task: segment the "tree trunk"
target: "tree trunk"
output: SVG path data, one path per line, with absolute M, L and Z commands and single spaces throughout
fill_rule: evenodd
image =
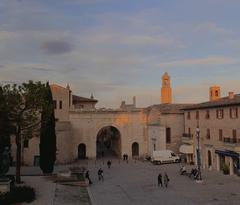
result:
M 21 166 L 21 134 L 20 127 L 18 127 L 18 130 L 16 136 L 16 144 L 17 148 L 16 155 L 16 183 L 19 183 L 17 184 L 21 183 L 21 171 L 20 173 Z

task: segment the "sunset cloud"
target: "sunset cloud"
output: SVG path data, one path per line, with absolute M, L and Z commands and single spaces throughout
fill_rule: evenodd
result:
M 221 65 L 235 64 L 235 63 L 239 62 L 239 60 L 235 58 L 222 56 L 209 56 L 205 58 L 187 59 L 180 60 L 165 62 L 161 63 L 160 66 L 167 67 L 172 67 L 191 66 L 204 65 L 208 66 Z

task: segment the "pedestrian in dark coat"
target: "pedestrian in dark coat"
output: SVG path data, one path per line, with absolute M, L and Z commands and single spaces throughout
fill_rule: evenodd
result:
M 158 186 L 162 185 L 160 186 L 162 187 L 163 186 L 162 181 L 162 177 L 161 173 L 159 173 L 158 178 Z
M 102 180 L 103 181 L 104 180 L 103 175 L 103 170 L 100 168 L 98 171 L 98 177 L 99 181 Z
M 111 165 L 111 161 L 109 160 L 108 159 L 107 165 L 110 170 Z
M 164 184 L 167 189 L 168 186 L 169 178 L 166 172 L 164 174 Z
M 88 179 L 90 186 L 92 183 L 92 182 L 90 178 L 89 172 L 88 169 L 85 175 L 85 178 Z

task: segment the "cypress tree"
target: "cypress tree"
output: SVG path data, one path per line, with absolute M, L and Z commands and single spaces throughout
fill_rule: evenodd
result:
M 52 94 L 50 87 L 48 82 L 43 92 L 44 103 L 41 115 L 41 119 L 40 138 L 40 167 L 43 173 L 46 174 L 50 174 L 52 173 L 54 169 L 54 165 L 56 158 L 56 144 L 55 123 L 54 108 Z
M 6 146 L 10 147 L 10 123 L 8 119 L 7 112 L 6 107 L 7 109 L 6 100 L 4 96 L 2 87 L 0 85 L 0 155 L 4 150 L 4 149 Z

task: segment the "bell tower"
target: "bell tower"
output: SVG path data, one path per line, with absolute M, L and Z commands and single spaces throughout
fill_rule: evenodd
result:
M 164 104 L 171 104 L 172 102 L 172 91 L 171 86 L 170 77 L 166 71 L 162 77 L 162 81 L 161 96 L 161 103 Z
M 212 101 L 217 100 L 221 98 L 221 93 L 220 86 L 214 85 L 216 86 L 211 86 L 209 89 L 209 100 Z

